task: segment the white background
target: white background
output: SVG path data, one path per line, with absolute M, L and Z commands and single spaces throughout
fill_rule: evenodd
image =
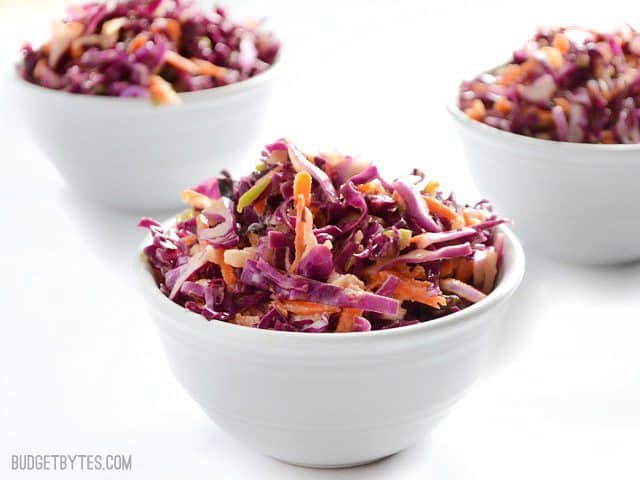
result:
M 31 478 L 27 472 L 11 473 L 9 455 L 23 453 L 132 453 L 134 470 L 126 478 L 324 479 L 329 478 L 364 479 L 639 479 L 640 469 L 640 263 L 607 269 L 562 265 L 528 252 L 527 275 L 504 323 L 494 332 L 492 364 L 487 374 L 427 441 L 379 463 L 341 471 L 310 470 L 286 465 L 247 450 L 212 424 L 170 375 L 153 326 L 131 279 L 136 247 L 143 234 L 134 227 L 139 213 L 125 213 L 98 207 L 72 193 L 32 143 L 20 119 L 20 103 L 12 96 L 12 77 L 3 76 L 0 89 L 0 478 Z M 498 63 L 542 23 L 618 24 L 638 8 L 621 2 L 486 2 L 352 1 L 296 2 L 227 1 L 240 13 L 268 14 L 286 42 L 288 69 L 270 110 L 264 142 L 284 135 L 311 146 L 341 149 L 375 158 L 390 175 L 418 166 L 470 200 L 478 195 L 469 179 L 460 148 L 443 106 L 463 76 Z M 0 59 L 6 71 L 20 40 L 41 30 L 55 1 L 44 2 L 0 0 Z M 44 473 L 37 478 L 118 478 L 115 472 Z M 253 154 L 232 170 L 238 173 L 256 161 Z M 604 185 L 601 195 L 615 200 L 615 185 Z

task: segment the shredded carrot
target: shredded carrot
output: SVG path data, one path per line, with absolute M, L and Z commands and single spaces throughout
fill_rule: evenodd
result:
M 541 67 L 541 63 L 536 59 L 534 58 L 530 58 L 525 61 L 525 62 L 521 64 L 522 74 L 527 75 L 533 72 Z
M 284 309 L 288 312 L 299 315 L 312 315 L 326 313 L 331 314 L 339 312 L 340 308 L 333 306 L 313 302 L 292 300 L 288 300 L 286 301 L 279 301 L 275 306 L 280 309 Z
M 485 219 L 483 214 L 479 211 L 469 208 L 463 209 L 463 214 L 464 222 L 466 226 L 470 226 L 482 223 Z
M 568 114 L 569 109 L 570 105 L 567 99 L 562 97 L 559 97 L 554 99 L 555 104 L 560 106 L 565 114 Z
M 81 42 L 77 41 L 79 39 L 75 39 L 77 40 L 72 41 L 70 45 L 69 51 L 70 55 L 73 59 L 77 59 L 81 57 L 84 52 L 84 50 L 83 46 Z
M 455 266 L 454 261 L 451 259 L 447 259 L 443 261 L 442 262 L 440 268 L 440 276 L 444 278 L 444 277 L 448 277 L 453 275 Z
M 425 199 L 430 212 L 435 214 L 450 221 L 453 229 L 458 229 L 464 227 L 464 219 L 460 217 L 460 215 L 452 209 L 436 199 L 432 197 L 428 196 Z
M 229 265 L 224 262 L 224 248 L 213 248 L 213 262 L 219 266 L 224 281 L 227 287 L 227 290 L 231 290 L 237 281 L 234 269 Z
M 44 72 L 45 68 L 47 68 L 47 62 L 44 58 L 40 58 L 37 62 L 34 69 L 34 73 L 33 74 L 35 79 L 40 79 Z
M 294 262 L 290 265 L 290 271 L 294 272 L 307 251 L 318 244 L 313 233 L 313 215 L 310 210 L 305 205 L 305 198 L 304 194 L 300 194 L 295 198 L 296 217 L 295 236 L 294 240 L 295 254 Z
M 204 59 L 192 58 L 191 61 L 193 63 L 197 66 L 200 74 L 208 76 L 215 78 L 223 78 L 227 75 L 227 70 L 223 67 L 218 66 Z
M 444 297 L 436 295 L 434 296 L 430 296 L 425 292 L 406 285 L 401 282 L 395 290 L 394 297 L 400 301 L 411 301 L 424 304 L 433 308 L 438 308 L 446 303 Z
M 197 75 L 200 71 L 199 67 L 192 61 L 186 58 L 174 51 L 168 50 L 165 54 L 164 59 L 166 63 L 170 65 L 179 70 L 195 75 Z
M 260 316 L 256 315 L 248 315 L 236 314 L 231 321 L 231 323 L 248 327 L 255 327 L 260 321 Z
M 47 56 L 49 56 L 51 52 L 51 44 L 49 41 L 41 46 L 41 52 Z
M 157 18 L 153 23 L 150 28 L 151 32 L 156 33 L 162 33 L 166 32 L 171 39 L 176 45 L 178 47 L 181 40 L 182 34 L 180 22 L 174 19 L 168 18 Z
M 402 279 L 406 279 L 410 280 L 413 279 L 418 280 L 426 278 L 426 272 L 424 267 L 418 265 L 411 269 L 405 264 L 401 264 L 393 267 L 392 270 L 379 272 L 370 278 L 368 279 L 367 288 L 372 291 L 382 285 L 382 284 L 390 274 Z
M 394 191 L 392 195 L 393 200 L 403 209 L 406 208 L 406 205 L 403 199 L 398 193 L 397 191 Z
M 497 83 L 501 85 L 511 85 L 519 82 L 523 79 L 530 73 L 540 67 L 540 62 L 532 58 L 530 58 L 523 63 L 519 65 L 510 64 L 501 69 L 498 74 Z
M 141 32 L 132 39 L 128 46 L 128 52 L 133 53 L 143 47 L 147 42 L 149 38 L 148 34 L 144 32 Z
M 518 65 L 511 64 L 502 68 L 498 73 L 497 79 L 497 83 L 501 85 L 510 85 L 517 82 L 521 78 L 522 74 L 522 68 Z
M 601 141 L 604 144 L 613 144 L 617 143 L 616 140 L 615 134 L 610 130 L 603 130 L 600 135 Z
M 559 50 L 561 53 L 566 54 L 570 49 L 571 45 L 569 39 L 562 33 L 557 33 L 554 37 L 552 41 L 552 46 Z
M 335 332 L 352 332 L 354 324 L 355 319 L 362 314 L 362 310 L 351 308 L 344 308 L 341 313 L 338 322 Z
M 464 110 L 465 114 L 474 120 L 481 121 L 485 118 L 486 114 L 486 110 L 483 102 L 479 99 L 474 99 L 472 105 L 468 108 Z
M 179 44 L 182 36 L 181 25 L 179 21 L 170 18 L 166 18 L 166 30 L 169 35 L 177 46 Z
M 422 281 L 411 279 L 401 279 L 393 294 L 393 297 L 400 301 L 411 301 L 421 303 L 432 307 L 437 308 L 445 302 L 443 297 L 437 295 L 433 296 L 428 294 L 428 290 L 431 286 L 430 282 Z
M 455 277 L 461 281 L 467 283 L 472 279 L 473 275 L 473 260 L 465 258 L 459 258 L 455 272 Z
M 564 63 L 564 59 L 560 50 L 552 46 L 545 46 L 540 48 L 540 52 L 545 56 L 546 62 L 552 70 L 557 70 L 561 68 Z
M 554 125 L 555 121 L 551 112 L 542 108 L 536 108 L 536 112 L 538 119 L 538 126 L 548 128 Z
M 404 277 L 410 279 L 422 279 L 426 278 L 426 273 L 425 268 L 419 265 L 411 268 L 406 264 L 400 264 L 393 268 L 393 275 Z
M 294 244 L 295 250 L 295 259 L 291 266 L 291 271 L 295 271 L 301 259 L 305 249 L 304 240 L 304 216 L 305 204 L 304 195 L 296 196 L 296 220 Z
M 149 92 L 152 102 L 159 105 L 174 104 L 180 104 L 181 100 L 169 82 L 168 82 L 158 75 L 151 75 L 149 82 Z
M 267 197 L 266 195 L 261 198 L 255 202 L 254 201 L 253 207 L 256 213 L 260 216 L 264 214 L 266 207 L 267 201 Z
M 434 308 L 438 308 L 446 302 L 443 297 L 435 295 L 429 295 L 429 291 L 433 286 L 431 282 L 418 280 L 414 278 L 403 276 L 401 272 L 392 271 L 394 272 L 382 271 L 378 275 L 374 282 L 380 284 L 390 275 L 394 275 L 399 278 L 399 283 L 391 296 L 400 301 L 411 301 L 421 303 L 430 306 Z
M 505 97 L 500 97 L 500 99 L 495 102 L 494 107 L 497 111 L 501 113 L 506 115 L 510 113 L 512 111 L 513 107 L 512 103 Z
M 183 240 L 187 246 L 187 247 L 191 247 L 193 245 L 197 242 L 197 235 L 193 234 L 187 236 L 182 238 L 182 242 Z
M 380 182 L 376 180 L 373 180 L 366 183 L 357 185 L 356 188 L 357 190 L 366 195 L 371 195 L 382 194 L 386 193 L 384 188 Z
M 297 173 L 295 177 L 293 186 L 294 190 L 294 197 L 297 199 L 301 194 L 304 199 L 304 204 L 306 207 L 310 207 L 312 178 L 310 174 L 304 171 L 302 171 Z

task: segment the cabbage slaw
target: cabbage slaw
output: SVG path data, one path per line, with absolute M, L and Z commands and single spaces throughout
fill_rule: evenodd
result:
M 627 26 L 614 32 L 601 32 L 570 27 L 540 29 L 524 47 L 514 52 L 511 62 L 463 83 L 460 88 L 458 106 L 471 118 L 502 130 L 541 139 L 579 143 L 622 144 L 640 144 L 640 34 Z
M 483 300 L 494 288 L 503 249 L 503 235 L 494 229 L 507 220 L 496 216 L 487 200 L 472 206 L 459 204 L 452 195 L 444 195 L 435 181 L 430 181 L 417 169 L 411 175 L 387 183 L 375 166 L 347 155 L 333 154 L 308 155 L 287 140 L 279 140 L 265 147 L 255 172 L 236 181 L 227 173 L 183 192 L 182 199 L 191 207 L 178 217 L 175 225 L 166 229 L 153 219 L 143 218 L 139 225 L 150 230 L 153 240 L 143 251 L 160 289 L 169 299 L 209 320 L 224 321 L 256 328 L 313 333 L 379 330 L 415 324 L 437 318 Z
M 281 44 L 270 33 L 264 30 L 260 22 L 244 23 L 232 22 L 223 8 L 204 10 L 191 0 L 119 0 L 115 2 L 103 3 L 96 2 L 68 8 L 68 19 L 53 22 L 51 39 L 35 50 L 29 43 L 23 47 L 23 60 L 18 67 L 21 76 L 27 81 L 47 88 L 80 94 L 148 98 L 155 104 L 180 104 L 181 100 L 177 93 L 213 88 L 241 81 L 263 72 L 276 62 Z

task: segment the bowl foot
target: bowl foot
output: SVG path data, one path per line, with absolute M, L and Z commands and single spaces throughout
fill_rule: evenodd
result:
M 293 462 L 282 459 L 276 457 L 272 457 L 279 461 L 287 464 L 299 467 L 318 469 L 338 469 L 358 467 L 360 466 L 367 465 L 381 461 L 393 456 L 398 452 L 392 454 L 363 461 L 356 462 L 352 463 L 336 464 L 310 464 Z

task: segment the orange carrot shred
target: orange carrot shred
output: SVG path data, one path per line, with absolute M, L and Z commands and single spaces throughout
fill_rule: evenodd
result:
M 468 283 L 472 279 L 473 275 L 473 260 L 465 258 L 460 258 L 458 262 L 455 273 L 455 277 L 459 280 L 463 282 Z
M 374 180 L 363 184 L 356 185 L 357 190 L 366 195 L 371 195 L 382 194 L 386 193 L 384 188 L 379 181 Z
M 410 279 L 421 279 L 426 277 L 426 273 L 425 268 L 419 265 L 411 268 L 406 264 L 401 264 L 394 267 L 392 273 L 397 276 L 404 277 Z
M 615 134 L 610 130 L 603 130 L 600 135 L 601 141 L 604 144 L 613 144 L 617 143 L 616 141 Z
M 170 18 L 166 18 L 166 30 L 169 35 L 177 46 L 179 44 L 182 36 L 181 25 L 179 21 Z
M 565 114 L 567 114 L 569 110 L 570 105 L 567 99 L 562 97 L 559 97 L 554 99 L 555 104 L 560 106 Z
M 191 61 L 196 65 L 199 70 L 200 74 L 208 76 L 215 78 L 223 78 L 227 75 L 227 70 L 223 67 L 218 66 L 204 59 L 192 58 Z
M 315 242 L 315 238 L 311 232 L 313 225 L 313 216 L 310 210 L 305 205 L 305 194 L 299 194 L 296 198 L 295 202 L 296 212 L 296 220 L 294 244 L 295 250 L 295 257 L 294 261 L 290 267 L 290 271 L 293 272 L 296 270 L 299 263 L 302 259 L 306 249 L 316 245 L 307 245 L 307 242 Z
M 333 306 L 313 302 L 294 300 L 287 300 L 285 301 L 279 301 L 275 306 L 294 314 L 303 315 L 310 315 L 326 313 L 330 314 L 340 312 L 340 308 Z
M 221 273 L 224 281 L 227 287 L 227 290 L 231 290 L 237 281 L 234 269 L 229 265 L 224 262 L 224 248 L 213 248 L 213 260 L 220 268 Z
M 432 197 L 424 197 L 430 212 L 435 214 L 450 221 L 453 229 L 458 229 L 464 227 L 464 219 L 460 217 L 460 215 L 452 209 L 436 199 Z
M 264 214 L 266 207 L 267 200 L 267 196 L 262 196 L 262 198 L 261 198 L 255 202 L 254 201 L 253 207 L 256 213 L 261 216 Z
M 304 196 L 300 196 L 296 197 L 296 215 L 297 219 L 295 229 L 295 239 L 294 243 L 295 249 L 295 259 L 292 265 L 292 270 L 296 270 L 295 269 L 301 258 L 304 251 L 304 218 L 303 220 L 304 212 Z
M 538 125 L 543 127 L 548 128 L 554 125 L 555 123 L 552 113 L 548 110 L 541 108 L 537 108 L 536 111 L 538 118 Z
M 510 85 L 518 81 L 522 75 L 522 68 L 518 65 L 511 64 L 506 66 L 500 70 L 497 79 L 497 83 L 503 85 Z
M 353 308 L 344 308 L 341 313 L 338 322 L 335 332 L 352 332 L 354 324 L 355 318 L 362 315 L 362 310 Z
M 557 33 L 554 37 L 552 41 L 552 46 L 559 50 L 563 54 L 569 52 L 571 45 L 569 40 L 565 35 L 561 33 Z
M 512 111 L 513 107 L 512 103 L 505 97 L 500 97 L 500 99 L 495 102 L 494 107 L 497 111 L 503 114 L 508 114 Z
M 175 44 L 178 48 L 182 35 L 181 26 L 179 21 L 169 18 L 157 18 L 153 23 L 150 28 L 151 32 L 155 33 L 162 32 L 166 32 L 171 39 Z
M 480 212 L 466 207 L 463 211 L 464 222 L 466 226 L 470 226 L 475 225 L 481 223 L 485 220 L 484 215 Z
M 485 107 L 483 103 L 480 99 L 475 99 L 472 103 L 472 105 L 464 111 L 466 115 L 475 120 L 480 121 L 484 119 L 486 115 L 486 111 Z
M 145 45 L 149 38 L 148 34 L 144 32 L 141 32 L 132 39 L 128 46 L 128 53 L 134 53 Z
M 309 208 L 311 197 L 311 192 L 312 178 L 310 174 L 304 171 L 300 171 L 302 172 L 297 173 L 294 179 L 294 195 L 296 200 L 300 194 L 304 197 L 304 205 Z
M 181 100 L 169 82 L 168 82 L 158 75 L 151 75 L 149 83 L 149 92 L 152 102 L 159 104 L 180 104 Z
M 453 261 L 450 259 L 446 259 L 448 260 L 444 260 L 441 264 L 440 271 L 440 276 L 444 278 L 453 275 L 455 266 Z
M 42 75 L 44 71 L 47 66 L 47 62 L 44 58 L 40 58 L 42 59 L 38 60 L 34 69 L 34 78 L 39 79 Z
M 73 59 L 77 59 L 81 57 L 84 52 L 84 49 L 81 43 L 76 41 L 72 41 L 70 45 L 69 52 L 71 56 Z
M 429 295 L 429 291 L 433 286 L 431 282 L 414 279 L 403 276 L 397 272 L 390 272 L 384 271 L 379 273 L 374 282 L 381 284 L 390 275 L 395 275 L 400 281 L 391 296 L 400 301 L 411 301 L 421 303 L 430 306 L 434 308 L 438 308 L 446 302 L 443 297 L 435 295 Z
M 179 70 L 195 75 L 199 74 L 199 67 L 192 61 L 186 58 L 174 51 L 168 50 L 165 54 L 164 59 L 166 63 L 170 65 Z

